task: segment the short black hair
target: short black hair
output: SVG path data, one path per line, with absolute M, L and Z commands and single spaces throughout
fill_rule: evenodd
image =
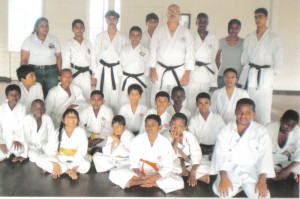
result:
M 157 94 L 155 96 L 155 100 L 159 97 L 165 97 L 169 100 L 167 101 L 170 101 L 170 96 L 167 92 L 163 91 L 161 91 L 157 92 Z
M 236 104 L 236 109 L 237 111 L 240 107 L 240 106 L 244 105 L 248 105 L 252 107 L 253 112 L 255 112 L 255 103 L 252 99 L 248 98 L 241 98 Z
M 299 116 L 298 112 L 295 111 L 290 109 L 291 110 L 287 110 L 283 115 L 281 118 L 281 121 L 287 121 L 292 120 L 297 122 L 298 124 L 299 120 Z
M 16 71 L 18 80 L 21 81 L 22 77 L 24 79 L 26 79 L 26 77 L 29 73 L 34 72 L 35 72 L 34 67 L 31 65 L 21 65 Z
M 91 98 L 93 95 L 99 95 L 103 98 L 101 99 L 104 99 L 104 95 L 102 91 L 98 90 L 93 90 L 90 95 Z
M 62 68 L 64 69 L 60 70 L 58 76 L 61 76 L 64 72 L 68 72 L 72 74 L 72 70 L 68 68 Z
M 124 117 L 121 115 L 117 115 L 113 117 L 112 121 L 112 125 L 115 123 L 117 123 L 124 126 L 126 125 L 126 121 Z
M 198 99 L 203 98 L 205 98 L 209 100 L 210 102 L 211 99 L 209 94 L 205 92 L 203 92 L 199 93 L 196 97 L 196 104 L 198 101 Z
M 268 16 L 268 12 L 267 9 L 263 8 L 260 8 L 256 9 L 254 13 L 257 14 L 257 13 L 261 13 L 265 15 L 267 17 Z
M 200 18 L 204 18 L 208 19 L 208 15 L 205 13 L 200 13 L 198 14 L 196 19 L 199 20 Z
M 172 89 L 171 94 L 172 96 L 176 94 L 175 93 L 178 91 L 182 91 L 185 95 L 185 91 L 183 87 L 179 86 L 176 86 Z
M 105 18 L 107 18 L 111 16 L 116 18 L 119 19 L 120 17 L 119 13 L 117 13 L 117 12 L 113 10 L 111 10 L 107 11 L 107 13 L 105 14 Z
M 75 19 L 72 23 L 72 28 L 74 28 L 77 23 L 78 25 L 78 23 L 82 25 L 84 28 L 85 26 L 84 22 L 80 19 Z
M 146 15 L 146 24 L 149 20 L 153 19 L 157 21 L 158 23 L 159 21 L 159 20 L 158 16 L 154 13 L 150 13 Z
M 128 88 L 127 90 L 128 96 L 132 90 L 137 90 L 141 96 L 143 92 L 143 91 L 142 87 L 138 84 L 131 84 Z
M 6 87 L 5 92 L 6 96 L 8 96 L 8 93 L 11 91 L 17 91 L 21 97 L 21 90 L 19 86 L 15 84 L 11 84 Z
M 241 24 L 240 20 L 236 19 L 231 19 L 228 24 L 228 34 L 229 32 L 230 28 L 233 24 L 237 24 L 241 29 Z
M 226 73 L 231 72 L 235 73 L 235 74 L 237 78 L 237 74 L 238 75 L 236 70 L 233 68 L 228 68 L 224 70 L 223 75 L 224 77 Z
M 138 26 L 132 26 L 130 29 L 129 34 L 134 31 L 139 32 L 142 36 L 142 31 L 140 27 Z
M 176 119 L 180 119 L 184 120 L 185 127 L 186 125 L 187 127 L 188 120 L 187 116 L 185 114 L 178 112 L 174 114 L 171 119 L 171 122 L 175 120 Z
M 147 116 L 145 120 L 145 124 L 147 120 L 152 120 L 150 119 L 157 121 L 157 122 L 160 127 L 161 123 L 161 119 L 158 115 L 154 114 L 151 114 Z

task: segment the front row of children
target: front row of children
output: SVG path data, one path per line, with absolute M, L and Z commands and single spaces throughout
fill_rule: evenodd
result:
M 298 126 L 299 118 L 298 113 L 292 110 L 286 111 L 279 122 L 271 123 L 266 128 L 253 121 L 255 114 L 255 104 L 251 99 L 243 98 L 237 102 L 235 113 L 236 119 L 223 126 L 218 133 L 207 134 L 207 136 L 197 135 L 198 128 L 194 128 L 195 132 L 188 132 L 193 126 L 191 122 L 187 126 L 187 117 L 181 113 L 173 114 L 169 124 L 164 122 L 162 117 L 165 113 L 161 107 L 169 97 L 162 92 L 156 96 L 156 110 L 143 116 L 144 130 L 137 136 L 127 129 L 126 120 L 123 116 L 118 115 L 112 118 L 111 131 L 107 133 L 107 141 L 102 144 L 103 138 L 98 137 L 92 132 L 88 139 L 83 127 L 91 124 L 80 125 L 79 114 L 75 109 L 69 108 L 63 114 L 59 128 L 55 131 L 50 118 L 45 113 L 45 103 L 39 99 L 34 100 L 31 105 L 31 113 L 25 117 L 26 108 L 19 102 L 21 91 L 18 85 L 9 85 L 6 89 L 7 102 L 0 105 L 0 161 L 14 154 L 13 162 L 22 161 L 27 157 L 46 172 L 57 178 L 64 173 L 74 180 L 78 178 L 78 173 L 85 173 L 89 171 L 92 159 L 98 172 L 110 171 L 109 180 L 123 188 L 128 188 L 133 186 L 152 187 L 159 187 L 167 193 L 184 188 L 183 179 L 179 176 L 187 176 L 187 181 L 190 186 L 196 186 L 198 181 L 210 182 L 209 174 L 218 174 L 217 179 L 213 185 L 213 189 L 216 195 L 223 197 L 233 196 L 243 189 L 248 197 L 270 197 L 266 182 L 266 178 L 285 179 L 293 172 L 296 179 L 299 173 L 300 131 Z M 202 93 L 197 96 L 197 105 L 200 111 L 194 116 L 207 120 L 212 113 L 206 110 L 210 103 L 209 97 Z M 96 118 L 100 115 L 99 107 L 103 100 L 101 94 L 94 91 L 91 96 L 91 104 Z M 87 154 L 88 146 L 95 146 L 100 143 L 103 151 L 97 149 L 92 157 Z M 214 141 L 202 142 L 208 137 L 214 137 Z M 107 123 L 100 119 L 103 123 L 103 129 Z M 273 159 L 276 166 L 274 171 Z

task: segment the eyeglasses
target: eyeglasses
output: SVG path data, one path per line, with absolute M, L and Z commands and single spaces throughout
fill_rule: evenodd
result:
M 175 14 L 180 12 L 176 10 L 168 10 L 168 14 Z

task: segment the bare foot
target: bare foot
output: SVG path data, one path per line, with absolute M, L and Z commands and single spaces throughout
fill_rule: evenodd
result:
M 157 187 L 157 186 L 156 182 L 151 182 L 153 183 L 144 183 L 139 186 L 144 187 L 150 187 L 148 188 L 153 187 Z
M 209 175 L 205 175 L 201 177 L 197 180 L 207 183 L 205 184 L 208 184 L 210 183 L 210 176 Z
M 13 163 L 20 162 L 20 163 L 25 160 L 27 159 L 23 157 L 14 157 L 12 160 Z
M 179 175 L 181 176 L 185 176 L 185 177 L 189 175 L 189 172 L 185 170 L 186 171 L 184 171 Z
M 128 188 L 129 188 L 133 186 L 141 185 L 143 182 L 139 177 L 138 179 L 134 178 L 135 176 L 128 182 L 127 187 Z

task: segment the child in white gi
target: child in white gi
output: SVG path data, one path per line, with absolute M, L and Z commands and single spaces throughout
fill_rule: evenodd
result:
M 21 162 L 27 158 L 27 156 L 24 152 L 24 139 L 22 126 L 24 117 L 26 113 L 26 109 L 24 105 L 19 102 L 21 95 L 21 90 L 19 86 L 15 84 L 11 84 L 6 87 L 5 91 L 7 102 L 3 103 L 0 107 L 0 161 L 10 157 L 11 154 L 14 154 L 16 156 L 11 160 L 14 162 Z
M 272 145 L 273 151 L 273 158 L 276 175 L 275 180 L 283 180 L 287 179 L 290 174 L 294 172 L 294 179 L 299 182 L 300 164 L 300 129 L 298 125 L 299 121 L 299 115 L 296 111 L 292 110 L 287 110 L 281 117 L 280 121 L 274 122 L 269 123 L 266 127 L 271 138 Z
M 22 103 L 26 108 L 26 113 L 30 113 L 31 104 L 33 100 L 38 99 L 44 100 L 44 97 L 42 87 L 40 83 L 36 81 L 36 77 L 34 67 L 31 65 L 21 65 L 16 71 L 19 82 L 18 84 L 21 90 L 21 94 L 20 103 Z
M 255 114 L 255 104 L 251 99 L 243 98 L 237 102 L 235 114 L 236 114 L 236 120 L 234 120 L 223 127 L 217 139 L 214 151 L 212 163 L 212 172 L 218 173 L 217 178 L 213 185 L 213 190 L 215 194 L 221 197 L 232 197 L 242 190 L 244 191 L 248 198 L 271 197 L 267 187 L 266 179 L 271 178 L 275 176 L 273 165 L 272 150 L 271 141 L 266 128 L 259 124 L 253 121 Z
M 104 172 L 109 170 L 115 167 L 119 168 L 124 167 L 130 167 L 129 156 L 129 152 L 130 146 L 135 136 L 130 131 L 126 129 L 126 122 L 124 117 L 120 115 L 116 115 L 112 120 L 112 132 L 108 137 L 105 145 L 102 149 L 103 153 L 97 152 L 93 155 L 93 161 L 97 172 Z
M 79 177 L 77 173 L 86 173 L 90 170 L 91 160 L 87 153 L 88 143 L 84 129 L 78 126 L 79 122 L 79 117 L 78 112 L 74 109 L 67 109 L 63 114 L 61 123 L 59 129 L 56 130 L 55 134 L 49 141 L 46 147 L 45 152 L 47 156 L 42 159 L 38 159 L 37 165 L 45 171 L 51 173 L 52 177 L 55 179 L 59 178 L 61 174 L 67 174 L 71 179 L 75 180 Z
M 25 142 L 25 146 L 24 147 L 27 154 L 31 162 L 36 162 L 38 158 L 44 157 L 46 144 L 47 144 L 49 139 L 53 136 L 54 130 L 53 122 L 49 116 L 45 114 L 45 106 L 44 102 L 40 99 L 37 99 L 32 102 L 31 107 L 31 114 L 26 115 L 24 119 L 23 126 Z
M 145 124 L 146 133 L 137 136 L 133 141 L 131 145 L 129 158 L 131 164 L 130 168 L 118 168 L 112 169 L 109 175 L 109 179 L 114 183 L 118 185 L 123 189 L 133 187 L 131 186 L 152 187 L 158 187 L 167 193 L 184 188 L 184 184 L 181 177 L 171 172 L 172 170 L 173 161 L 175 157 L 174 151 L 169 141 L 163 136 L 159 132 L 162 127 L 160 116 L 152 114 L 147 116 Z
M 89 153 L 93 155 L 97 150 L 100 150 L 100 147 L 104 146 L 106 140 L 108 135 L 111 133 L 111 123 L 113 116 L 113 112 L 111 108 L 105 105 L 104 95 L 101 91 L 97 90 L 93 90 L 90 96 L 90 105 L 83 109 L 80 113 L 80 119 L 81 117 L 80 123 L 82 127 L 86 129 L 88 139 Z

